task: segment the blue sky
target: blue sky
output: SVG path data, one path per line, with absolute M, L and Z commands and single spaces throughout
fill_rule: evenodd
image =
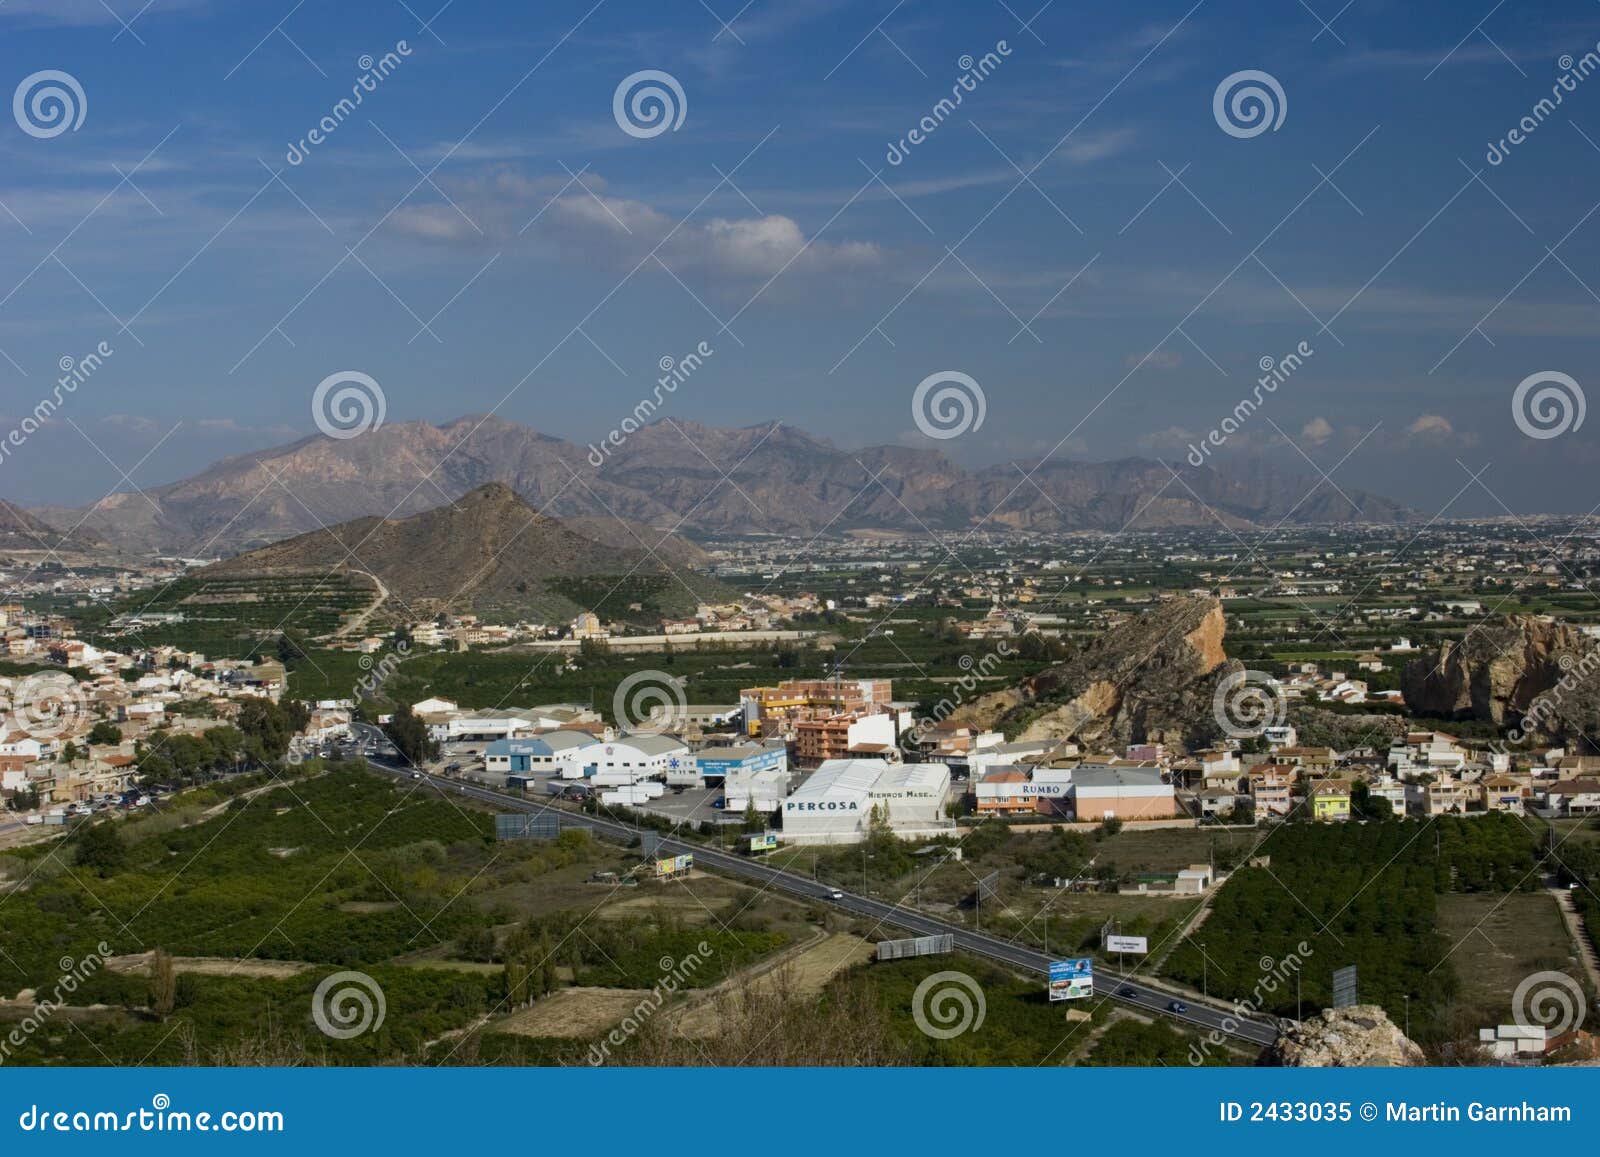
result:
M 0 496 L 29 503 L 89 503 L 113 488 L 169 482 L 219 457 L 312 434 L 311 392 L 329 373 L 358 369 L 382 384 L 389 422 L 493 412 L 583 444 L 603 434 L 652 389 L 658 362 L 709 342 L 716 354 L 668 403 L 674 417 L 732 426 L 778 418 L 845 446 L 890 442 L 936 447 L 965 464 L 1183 454 L 1252 391 L 1260 363 L 1308 343 L 1315 353 L 1216 453 L 1219 462 L 1256 454 L 1396 497 L 1432 515 L 1590 510 L 1596 422 L 1549 439 L 1528 438 L 1512 420 L 1512 392 L 1530 374 L 1552 371 L 1593 387 L 1600 322 L 1600 76 L 1582 82 L 1497 164 L 1484 158 L 1600 37 L 1600 6 L 1589 0 L 1115 4 L 849 0 L 550 3 L 238 0 L 8 0 L 0 6 L 0 76 L 7 91 L 47 68 L 72 75 L 88 106 L 78 129 L 42 138 L 0 118 L 0 426 L 11 430 L 51 388 L 59 362 L 109 342 L 114 355 L 0 466 Z M 982 428 L 938 442 L 918 432 L 909 402 L 919 380 L 946 369 L 971 374 L 986 397 Z M 624 132 L 612 114 L 620 81 L 646 68 L 671 74 L 686 96 L 682 126 L 643 140 Z M 1283 123 L 1250 138 L 1225 133 L 1212 112 L 1218 83 L 1242 69 L 1269 72 L 1285 95 Z M 286 158 L 379 56 L 410 50 L 339 126 L 292 165 Z M 979 58 L 1006 42 L 1000 63 L 896 165 L 885 158 Z

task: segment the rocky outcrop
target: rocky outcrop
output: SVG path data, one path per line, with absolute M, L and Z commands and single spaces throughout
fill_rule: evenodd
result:
M 1229 660 L 1222 646 L 1226 620 L 1218 600 L 1206 598 L 1178 598 L 1161 603 L 1127 623 L 1107 631 L 1066 662 L 1038 674 L 991 705 L 1004 707 L 997 717 L 977 721 L 998 724 L 1020 739 L 1074 738 L 1087 745 L 1117 747 L 1147 741 L 1191 746 L 1208 741 L 1217 731 L 1211 708 L 1216 679 L 1239 665 Z
M 1593 641 L 1570 626 L 1529 616 L 1509 616 L 1473 629 L 1458 642 L 1447 642 L 1408 662 L 1402 672 L 1401 687 L 1407 707 L 1414 713 L 1450 719 L 1475 719 L 1515 730 L 1528 739 L 1554 741 L 1590 734 L 1600 714 L 1600 656 Z
M 1271 1063 L 1293 1067 L 1398 1067 L 1421 1066 L 1427 1063 L 1422 1050 L 1396 1027 L 1382 1008 L 1376 1005 L 1358 1005 L 1340 1009 L 1330 1009 L 1302 1022 L 1290 1022 L 1268 1052 Z

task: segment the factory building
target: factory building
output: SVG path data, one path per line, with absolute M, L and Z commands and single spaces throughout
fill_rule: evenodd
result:
M 904 836 L 950 834 L 955 826 L 944 816 L 944 808 L 950 785 L 950 770 L 945 764 L 893 764 L 871 758 L 827 761 L 783 802 L 783 838 L 786 843 L 858 843 L 868 832 L 875 811 L 894 833 Z
M 790 778 L 786 748 L 780 745 L 744 745 L 701 749 L 696 756 L 703 782 L 721 781 L 724 791 L 724 807 L 731 812 L 744 812 L 752 803 L 758 812 L 767 813 L 779 808 L 789 794 Z
M 484 749 L 485 770 L 516 776 L 529 775 L 540 771 L 553 772 L 565 767 L 582 766 L 585 761 L 581 755 L 587 748 L 598 745 L 596 737 L 588 732 L 572 730 L 558 730 L 520 739 L 502 739 L 491 743 Z
M 1004 766 L 989 772 L 975 784 L 976 810 L 979 815 L 1065 814 L 1069 811 L 1074 769 L 1069 767 Z
M 1072 770 L 1072 797 L 1077 819 L 1082 822 L 1097 822 L 1107 819 L 1131 820 L 1172 818 L 1178 813 L 1173 786 L 1164 777 L 1159 767 L 1126 764 L 1084 763 Z

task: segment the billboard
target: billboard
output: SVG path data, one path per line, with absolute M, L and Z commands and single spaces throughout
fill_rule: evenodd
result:
M 778 846 L 778 839 L 775 833 L 769 833 L 750 835 L 749 848 L 751 853 L 775 850 Z
M 1105 947 L 1108 952 L 1144 954 L 1148 953 L 1148 938 L 1143 936 L 1110 935 L 1105 938 Z
M 947 954 L 955 951 L 954 934 L 942 934 L 938 935 L 879 942 L 876 947 L 876 958 L 880 961 L 938 954 Z
M 1052 961 L 1049 965 L 1048 993 L 1050 1001 L 1081 999 L 1093 996 L 1093 962 L 1091 958 L 1077 958 L 1061 961 Z
M 693 854 L 685 854 L 673 857 L 657 860 L 655 865 L 656 875 L 660 877 L 667 877 L 685 873 L 691 870 L 693 866 Z

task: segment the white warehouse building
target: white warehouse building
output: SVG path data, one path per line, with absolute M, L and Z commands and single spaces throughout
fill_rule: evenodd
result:
M 951 780 L 949 767 L 941 763 L 893 764 L 873 759 L 826 760 L 783 804 L 783 840 L 788 843 L 821 844 L 860 842 L 868 832 L 874 807 L 881 809 L 889 828 L 899 835 L 936 835 L 953 833 L 954 823 L 943 815 Z

